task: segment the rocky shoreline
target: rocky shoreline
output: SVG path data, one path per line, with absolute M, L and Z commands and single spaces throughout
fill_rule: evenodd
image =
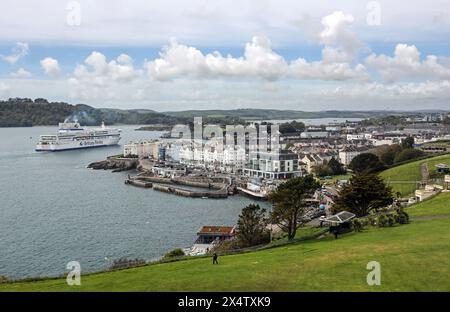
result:
M 104 160 L 91 163 L 86 167 L 95 170 L 112 170 L 112 172 L 117 172 L 133 170 L 142 171 L 137 176 L 129 177 L 125 180 L 125 184 L 146 188 L 152 188 L 155 190 L 186 197 L 207 198 L 225 198 L 236 193 L 236 187 L 227 178 L 211 177 L 181 177 L 173 178 L 156 176 L 144 169 L 138 158 L 125 158 L 121 156 L 111 156 Z M 198 189 L 192 190 L 184 188 L 183 186 L 193 187 Z
M 110 157 L 109 157 L 105 160 L 91 163 L 86 167 L 95 170 L 112 170 L 112 172 L 118 172 L 132 170 L 136 169 L 138 165 L 139 159 L 135 158 Z

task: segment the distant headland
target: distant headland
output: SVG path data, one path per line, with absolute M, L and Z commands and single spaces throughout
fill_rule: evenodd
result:
M 164 125 L 164 128 L 180 123 L 185 124 L 192 123 L 192 117 L 202 116 L 206 122 L 213 124 L 244 124 L 252 120 L 282 120 L 328 118 L 369 118 L 387 116 L 402 116 L 414 112 L 396 111 L 341 111 L 337 110 L 310 112 L 294 110 L 258 109 L 251 108 L 224 110 L 191 110 L 171 112 L 159 112 L 148 109 L 125 109 L 97 108 L 84 104 L 71 104 L 63 102 L 50 102 L 43 98 L 32 99 L 28 98 L 11 98 L 0 101 L 0 127 L 26 127 L 48 125 L 56 125 L 64 120 L 75 119 L 83 125 L 98 125 L 103 121 L 108 125 L 114 124 L 159 125 Z M 439 112 L 439 110 L 434 110 L 426 112 Z

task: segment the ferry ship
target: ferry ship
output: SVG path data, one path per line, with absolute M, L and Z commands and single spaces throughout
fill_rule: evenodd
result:
M 37 151 L 59 151 L 79 149 L 115 145 L 119 143 L 121 129 L 105 127 L 103 122 L 100 128 L 89 128 L 81 127 L 78 122 L 65 122 L 63 123 L 59 123 L 59 129 L 56 135 L 41 135 L 35 149 Z

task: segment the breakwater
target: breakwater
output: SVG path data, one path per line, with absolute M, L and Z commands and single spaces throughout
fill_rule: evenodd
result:
M 124 183 L 139 187 L 152 188 L 155 190 L 185 197 L 200 198 L 227 198 L 229 194 L 229 184 L 225 182 L 228 179 L 209 179 L 191 177 L 193 178 L 169 178 L 150 176 L 138 176 L 134 177 L 129 177 Z M 194 190 L 183 188 L 183 186 L 198 188 Z

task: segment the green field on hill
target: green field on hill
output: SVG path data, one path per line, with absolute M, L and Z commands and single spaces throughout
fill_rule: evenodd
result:
M 130 269 L 82 276 L 82 286 L 67 286 L 65 279 L 57 279 L 34 282 L 22 282 L 0 285 L 0 291 L 450 291 L 450 218 L 445 215 L 449 210 L 449 193 L 443 193 L 407 209 L 408 213 L 413 216 L 423 216 L 409 224 L 385 228 L 369 227 L 360 233 L 351 233 L 344 235 L 337 240 L 328 235 L 322 238 L 254 252 L 219 257 L 219 265 L 212 265 L 210 258 L 200 258 L 168 263 L 156 264 Z M 378 261 L 381 266 L 381 286 L 367 286 L 366 279 L 368 272 L 366 266 L 369 261 Z M 423 219 L 427 215 L 431 217 Z
M 392 187 L 394 196 L 396 192 L 400 192 L 403 197 L 411 196 L 414 192 L 416 188 L 416 182 L 421 180 L 421 170 L 420 168 L 423 163 L 426 163 L 430 174 L 436 173 L 436 164 L 442 163 L 450 165 L 450 153 L 445 155 L 439 156 L 420 160 L 398 166 L 388 169 L 380 173 L 380 176 Z M 405 183 L 397 183 L 394 181 L 401 181 Z
M 422 217 L 429 216 L 450 215 L 450 192 L 443 192 L 439 194 L 405 209 L 406 212 L 412 217 Z

